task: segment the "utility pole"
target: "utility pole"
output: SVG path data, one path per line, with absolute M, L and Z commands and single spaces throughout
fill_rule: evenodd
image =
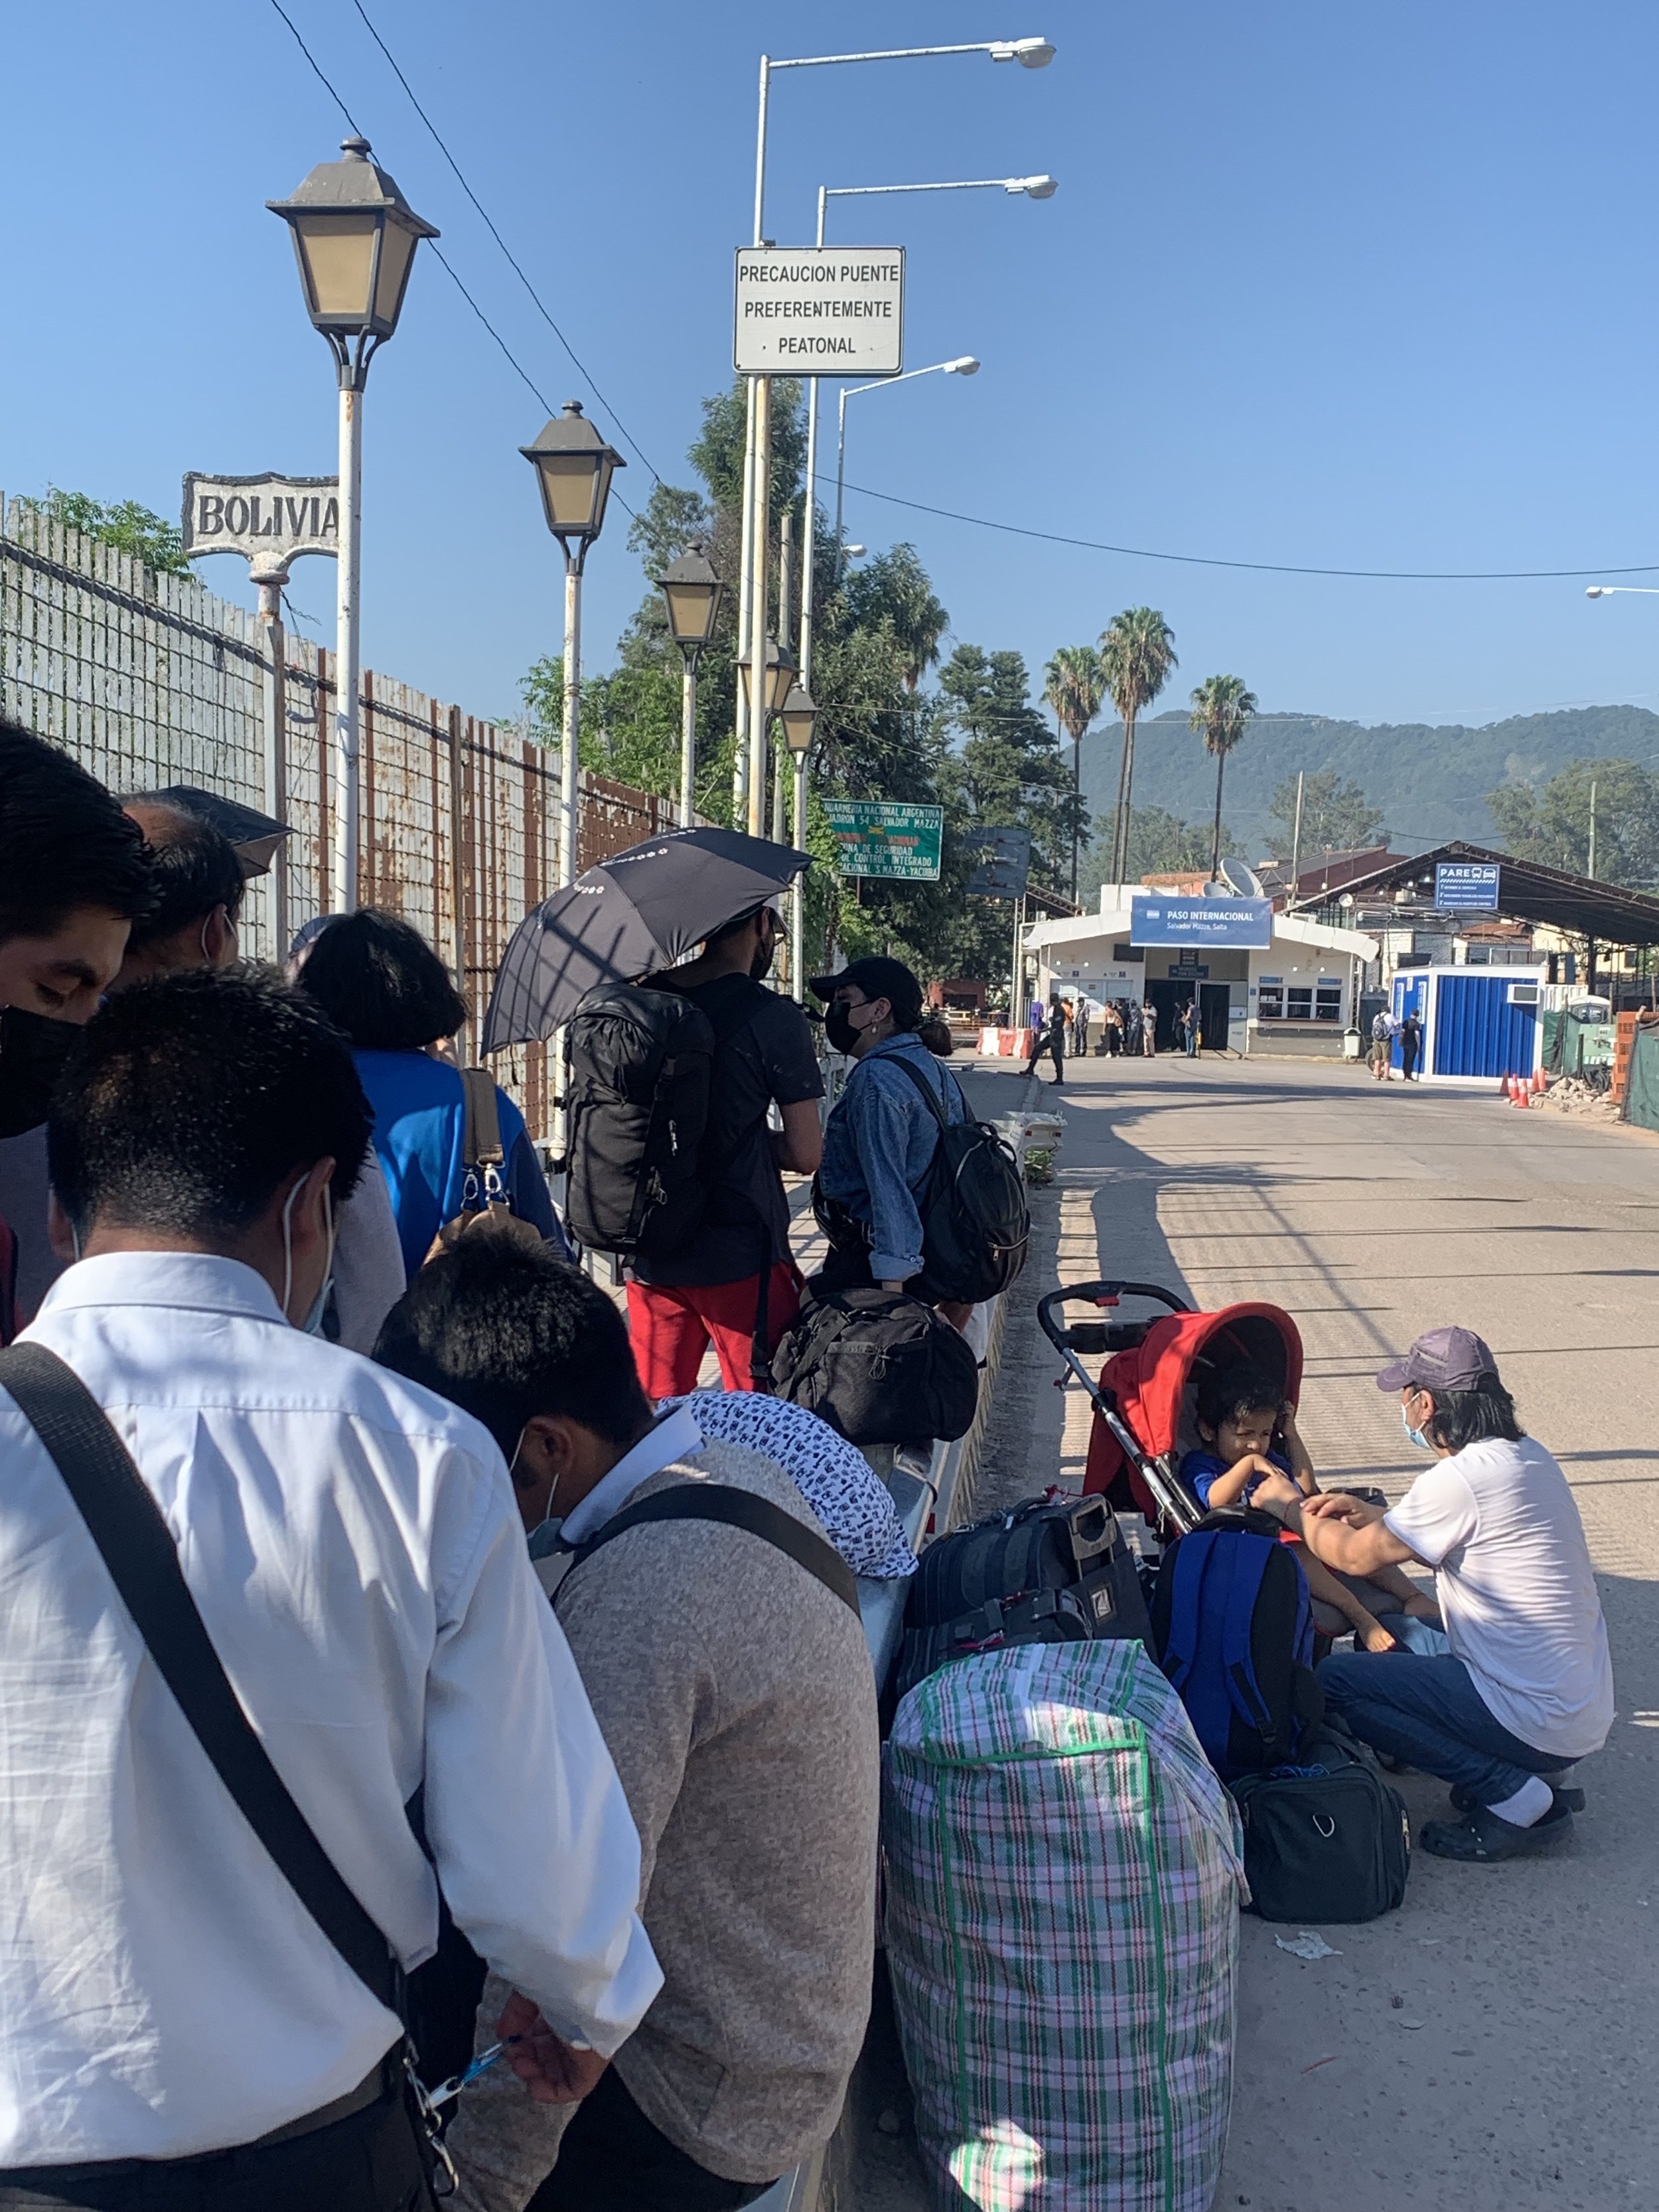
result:
M 1295 905 L 1300 853 L 1303 818 L 1305 771 L 1297 771 L 1294 817 L 1290 890 L 1287 908 Z
M 1592 879 L 1596 872 L 1597 827 L 1597 781 L 1592 778 L 1589 787 L 1589 839 L 1587 873 Z

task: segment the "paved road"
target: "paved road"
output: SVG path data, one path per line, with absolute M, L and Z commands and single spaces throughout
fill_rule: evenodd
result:
M 1341 1955 L 1307 1965 L 1277 1950 L 1272 1928 L 1245 1920 L 1235 2118 L 1219 2208 L 1248 2203 L 1257 2212 L 1521 2212 L 1659 2203 L 1659 2041 L 1654 1995 L 1659 1956 L 1659 1442 L 1655 1358 L 1659 1340 L 1659 1139 L 1510 1109 L 1491 1096 L 1375 1085 L 1364 1072 L 1331 1064 L 1169 1060 L 1070 1063 L 1060 1175 L 1039 1217 L 1040 1250 L 1023 1288 L 1102 1273 L 1152 1279 L 1206 1306 L 1260 1296 L 1294 1314 L 1308 1351 L 1302 1425 L 1318 1468 L 1401 1493 L 1422 1462 L 1401 1437 L 1395 1401 L 1375 1390 L 1373 1371 L 1425 1327 L 1456 1320 L 1492 1344 L 1528 1425 L 1558 1455 L 1573 1482 L 1598 1568 L 1613 1644 L 1620 1717 L 1607 1751 L 1579 1770 L 1590 1802 L 1569 1850 L 1555 1862 L 1468 1869 L 1417 1856 L 1405 1909 L 1369 1927 L 1326 1931 Z M 1026 1298 L 1008 1343 L 982 1497 L 988 1502 L 1080 1476 L 1089 1418 L 1079 1392 L 1061 1400 Z M 1444 1808 L 1440 1785 L 1414 1776 L 1403 1783 L 1415 1825 Z M 986 1073 L 975 1091 L 1011 1095 L 1018 1078 Z

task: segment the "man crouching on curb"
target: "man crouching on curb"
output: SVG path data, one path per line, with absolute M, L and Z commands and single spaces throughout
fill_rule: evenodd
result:
M 748 2204 L 833 2133 L 866 2021 L 872 1961 L 879 1753 L 874 1681 L 849 1571 L 830 1550 L 797 1487 L 768 1460 L 730 1444 L 706 1443 L 689 1408 L 655 1419 L 638 1378 L 623 1319 L 609 1298 L 575 1268 L 483 1231 L 422 1270 L 386 1323 L 376 1357 L 475 1414 L 507 1454 L 545 1582 L 562 1563 L 553 1600 L 641 1832 L 641 1916 L 665 1978 L 662 1993 L 561 2135 L 562 2116 L 520 2095 L 469 2099 L 449 2139 L 477 2203 L 528 2198 L 533 2212 L 718 2212 Z

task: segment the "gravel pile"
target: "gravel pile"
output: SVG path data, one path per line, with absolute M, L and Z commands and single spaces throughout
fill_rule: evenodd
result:
M 1608 1091 L 1598 1089 L 1579 1077 L 1568 1076 L 1552 1081 L 1546 1091 L 1532 1100 L 1534 1109 L 1547 1109 L 1582 1117 L 1612 1122 L 1620 1121 L 1620 1109 Z

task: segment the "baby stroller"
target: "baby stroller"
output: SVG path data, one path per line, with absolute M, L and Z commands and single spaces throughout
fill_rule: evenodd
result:
M 1101 1281 L 1066 1287 L 1044 1296 L 1037 1307 L 1039 1324 L 1090 1396 L 1095 1416 L 1084 1482 L 1085 1494 L 1104 1494 L 1115 1510 L 1141 1514 L 1153 1534 L 1166 1542 L 1195 1527 L 1205 1510 L 1179 1478 L 1178 1467 L 1186 1452 L 1200 1445 L 1194 1419 L 1195 1380 L 1201 1370 L 1246 1362 L 1264 1370 L 1289 1401 L 1300 1395 L 1304 1347 L 1295 1323 L 1285 1311 L 1266 1303 L 1240 1303 L 1211 1312 L 1196 1312 L 1158 1285 L 1130 1281 Z M 1149 1320 L 1065 1323 L 1061 1310 L 1070 1304 L 1115 1310 L 1124 1297 L 1156 1302 L 1168 1310 Z M 1079 1355 L 1108 1353 L 1097 1382 L 1091 1381 Z

